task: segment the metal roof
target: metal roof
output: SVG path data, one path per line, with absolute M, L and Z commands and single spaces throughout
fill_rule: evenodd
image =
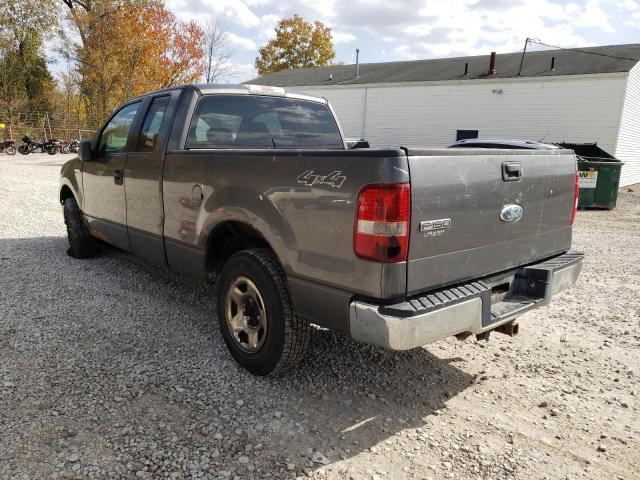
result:
M 359 75 L 356 79 L 356 65 L 335 65 L 283 71 L 257 78 L 245 83 L 279 86 L 318 86 L 406 82 L 517 78 L 522 54 L 517 53 L 496 54 L 496 74 L 489 74 L 490 55 L 379 63 L 360 63 Z M 640 60 L 640 44 L 626 44 L 583 48 L 577 49 L 564 49 L 527 52 L 520 77 L 535 77 L 627 72 L 633 68 Z M 466 62 L 468 65 L 468 74 L 464 75 Z M 554 57 L 554 69 L 550 68 Z

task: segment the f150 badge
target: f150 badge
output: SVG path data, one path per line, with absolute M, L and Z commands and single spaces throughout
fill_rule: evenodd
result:
M 450 218 L 441 219 L 425 221 L 420 222 L 420 231 L 423 232 L 425 236 L 435 236 L 443 234 L 446 230 L 450 228 L 452 222 Z
M 521 220 L 523 213 L 523 209 L 520 205 L 512 204 L 508 204 L 503 207 L 500 213 L 500 219 L 505 222 L 510 223 L 515 223 Z
M 297 182 L 306 186 L 323 185 L 328 185 L 334 188 L 341 188 L 347 177 L 343 175 L 341 171 L 334 171 L 325 175 L 319 175 L 314 173 L 314 170 L 310 169 L 300 174 L 297 178 Z

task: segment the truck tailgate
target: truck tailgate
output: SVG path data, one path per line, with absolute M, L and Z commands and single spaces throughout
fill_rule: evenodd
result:
M 570 150 L 542 151 L 469 149 L 425 150 L 404 149 L 407 153 L 411 180 L 411 229 L 407 273 L 407 293 L 412 294 L 432 288 L 478 278 L 543 259 L 568 250 L 571 243 L 571 217 L 574 203 L 576 162 L 574 154 Z M 522 207 L 520 220 L 513 221 L 520 212 L 518 207 Z

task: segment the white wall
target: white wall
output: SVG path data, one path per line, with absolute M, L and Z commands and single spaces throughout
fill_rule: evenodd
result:
M 365 90 L 361 88 L 355 89 L 349 89 L 331 90 L 307 88 L 305 87 L 302 91 L 311 95 L 323 97 L 327 97 L 331 103 L 339 120 L 341 126 L 346 137 L 362 138 L 363 134 L 364 96 Z
M 622 171 L 620 185 L 623 186 L 640 183 L 640 63 L 631 70 L 628 78 L 625 99 L 621 119 L 618 141 L 615 156 L 625 162 Z
M 603 149 L 614 154 L 624 98 L 627 73 L 517 79 L 508 79 L 497 81 L 475 80 L 410 84 L 386 84 L 365 86 L 299 87 L 294 89 L 329 98 L 348 137 L 364 137 L 374 146 L 400 145 L 441 147 L 454 143 L 457 129 L 479 130 L 480 137 L 517 138 L 536 140 L 579 142 L 597 142 Z M 629 116 L 638 121 L 638 96 L 635 104 L 629 103 Z M 629 129 L 637 135 L 638 130 L 629 119 Z M 366 107 L 366 126 L 362 123 Z M 502 94 L 491 93 L 502 88 Z

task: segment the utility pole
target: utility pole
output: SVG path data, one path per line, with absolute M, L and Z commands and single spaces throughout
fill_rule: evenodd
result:
M 522 55 L 518 73 L 518 76 L 520 76 L 522 71 L 526 53 L 527 47 L 531 39 L 528 36 L 525 41 L 524 47 Z

